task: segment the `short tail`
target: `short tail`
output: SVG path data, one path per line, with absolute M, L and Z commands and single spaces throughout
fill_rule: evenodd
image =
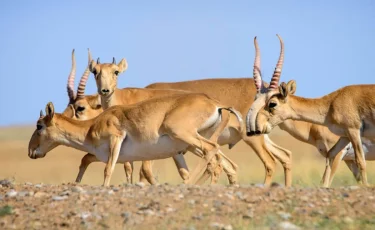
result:
M 228 111 L 234 114 L 236 117 L 240 125 L 240 130 L 238 131 L 242 132 L 242 130 L 243 126 L 242 128 L 243 121 L 241 113 L 236 110 L 235 109 L 231 107 L 225 108 L 226 107 L 222 107 L 218 109 L 220 110 L 219 111 L 223 109 Z

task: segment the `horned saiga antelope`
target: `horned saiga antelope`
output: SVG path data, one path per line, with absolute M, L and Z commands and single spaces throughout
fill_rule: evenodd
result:
M 54 107 L 52 103 L 47 103 L 45 116 L 41 113 L 34 132 L 29 143 L 28 156 L 33 159 L 45 157 L 47 153 L 59 145 L 64 145 L 92 153 L 101 161 L 106 163 L 103 186 L 108 186 L 116 163 L 120 162 L 153 160 L 171 157 L 178 152 L 189 150 L 203 159 L 191 174 L 186 183 L 191 183 L 196 180 L 213 156 L 221 153 L 218 148 L 218 144 L 204 137 L 218 137 L 229 121 L 229 114 L 227 119 L 222 119 L 222 114 L 227 110 L 234 114 L 240 125 L 243 122 L 239 113 L 233 109 L 224 107 L 204 94 L 182 94 L 151 99 L 129 106 L 114 106 L 104 111 L 98 116 L 90 120 L 78 121 L 54 112 Z
M 95 62 L 93 59 L 90 63 L 90 71 L 94 74 L 97 86 L 98 93 L 100 96 L 100 100 L 102 104 L 102 108 L 105 109 L 115 105 L 128 105 L 140 102 L 148 99 L 172 95 L 185 94 L 190 92 L 181 90 L 161 89 L 128 88 L 119 89 L 117 85 L 117 79 L 118 75 L 127 69 L 127 62 L 124 57 L 117 65 L 114 57 L 112 63 L 100 63 L 99 59 Z M 237 165 L 228 158 L 226 157 L 221 159 L 223 169 L 227 174 L 229 182 L 233 185 L 234 181 L 233 180 Z M 181 152 L 173 158 L 179 170 L 181 176 L 185 181 L 189 176 L 189 174 L 187 166 L 183 156 L 184 152 Z M 232 129 L 236 130 L 240 132 L 242 123 L 240 126 L 235 118 L 231 116 L 227 127 L 225 127 L 225 133 Z M 237 139 L 233 141 L 232 138 L 227 138 L 219 143 L 224 144 L 231 144 L 233 145 L 239 141 Z M 150 175 L 145 175 L 148 180 L 152 184 L 157 183 L 154 181 L 150 169 L 149 171 Z M 216 183 L 219 172 L 217 170 L 215 175 L 211 182 Z M 213 166 L 217 163 L 212 162 Z M 217 137 L 220 138 L 221 134 Z
M 279 80 L 281 72 L 281 68 L 277 66 L 275 73 L 267 90 L 263 87 L 260 80 L 255 82 L 260 91 L 267 91 L 263 96 L 256 99 L 249 111 L 248 118 L 249 121 L 248 134 L 265 134 L 270 133 L 272 129 L 285 121 L 289 119 L 308 122 L 319 125 L 323 125 L 340 138 L 338 140 L 328 152 L 329 164 L 330 168 L 335 162 L 339 162 L 343 157 L 344 152 L 342 150 L 351 142 L 353 147 L 355 158 L 359 173 L 362 185 L 368 185 L 367 179 L 365 155 L 363 149 L 361 137 L 372 140 L 375 136 L 375 99 L 372 95 L 375 89 L 375 85 L 354 85 L 346 86 L 322 97 L 313 99 L 305 98 L 293 95 L 296 89 L 296 85 L 295 81 L 291 81 L 287 84 L 283 82 L 279 85 Z M 257 73 L 256 80 L 261 78 Z

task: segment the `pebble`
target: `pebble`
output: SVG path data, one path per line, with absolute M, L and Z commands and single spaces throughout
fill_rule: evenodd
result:
M 77 186 L 75 186 L 71 188 L 72 192 L 83 193 L 86 191 L 81 187 Z
M 36 192 L 34 195 L 34 197 L 39 198 L 48 196 L 48 194 L 44 192 Z
M 349 186 L 349 189 L 352 190 L 356 190 L 360 188 L 360 187 L 356 185 Z
M 144 214 L 148 216 L 156 215 L 155 214 L 155 212 L 154 211 L 150 209 L 147 209 L 143 211 L 143 215 Z
M 61 201 L 67 199 L 67 196 L 53 196 L 52 199 L 54 201 Z
M 145 187 L 145 183 L 143 182 L 137 182 L 135 185 L 141 188 Z
M 301 229 L 301 228 L 295 225 L 294 224 L 287 221 L 284 221 L 282 222 L 278 225 L 280 229 L 287 230 L 297 230 Z
M 191 205 L 195 205 L 196 201 L 195 203 L 195 200 L 192 199 L 188 201 L 188 204 Z
M 171 207 L 167 207 L 166 209 L 166 213 L 176 212 L 175 211 L 177 210 Z
M 28 192 L 30 191 L 22 191 L 17 194 L 21 197 L 29 196 L 33 196 L 34 194 L 34 192 L 32 191 Z
M 42 188 L 44 186 L 41 184 L 37 184 L 33 187 L 38 188 Z
M 278 214 L 282 219 L 287 220 L 291 217 L 291 214 L 286 212 L 278 212 Z
M 250 210 L 246 212 L 243 216 L 244 219 L 252 219 L 254 216 L 254 214 L 252 210 Z
M 126 211 L 127 212 L 124 212 L 120 215 L 124 218 L 130 218 L 132 214 L 131 212 Z
M 91 213 L 86 211 L 81 213 L 80 214 L 81 219 L 86 219 L 91 216 Z
M 13 190 L 11 190 L 6 193 L 6 197 L 13 197 L 17 196 L 18 192 L 12 189 Z

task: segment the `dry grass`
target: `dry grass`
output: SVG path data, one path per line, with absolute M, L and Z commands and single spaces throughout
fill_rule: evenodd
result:
M 32 160 L 27 155 L 27 148 L 29 139 L 34 129 L 33 126 L 26 127 L 21 126 L 17 127 L 10 127 L 0 128 L 0 160 L 1 164 L 0 171 L 1 178 L 13 178 L 18 182 L 26 182 L 56 184 L 67 182 L 73 182 L 78 172 L 78 167 L 81 159 L 85 153 L 74 149 L 61 146 L 53 150 L 44 159 Z M 320 180 L 324 169 L 325 159 L 319 155 L 315 148 L 309 145 L 299 142 L 285 132 L 276 129 L 270 136 L 274 142 L 285 148 L 290 149 L 293 153 L 293 184 L 312 187 L 319 186 Z M 242 184 L 255 183 L 262 183 L 264 176 L 264 169 L 260 160 L 248 146 L 241 142 L 231 150 L 226 147 L 222 148 L 224 152 L 239 165 L 239 182 Z M 173 184 L 181 183 L 181 179 L 178 174 L 172 159 L 160 160 L 155 162 L 153 169 L 160 182 L 167 182 Z M 103 182 L 104 163 L 94 163 L 90 165 L 83 178 L 82 183 L 92 185 L 99 185 Z M 332 186 L 357 184 L 344 163 L 341 164 Z M 112 184 L 120 184 L 125 181 L 125 177 L 122 165 L 118 164 L 111 181 Z M 375 171 L 374 166 L 374 162 L 368 162 L 368 177 L 371 184 L 375 184 L 374 177 Z M 275 182 L 283 183 L 283 171 L 279 163 L 274 179 Z M 194 167 L 197 158 L 188 152 L 185 156 L 190 167 Z M 135 177 L 137 182 L 140 162 L 136 162 L 135 167 Z M 219 183 L 227 184 L 226 178 L 223 174 Z

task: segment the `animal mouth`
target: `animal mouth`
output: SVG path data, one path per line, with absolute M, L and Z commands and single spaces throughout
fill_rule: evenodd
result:
M 38 146 L 36 149 L 30 149 L 29 152 L 28 156 L 32 159 L 36 159 L 40 157 L 38 156 L 42 153 L 41 152 L 39 148 Z

